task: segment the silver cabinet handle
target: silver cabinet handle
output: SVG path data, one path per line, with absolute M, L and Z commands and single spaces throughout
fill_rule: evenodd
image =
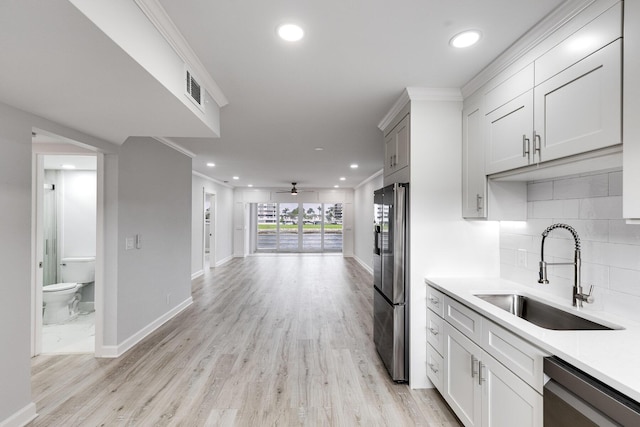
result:
M 430 328 L 428 328 L 431 333 L 435 336 L 437 336 L 439 332 L 438 330 L 432 327 Z
M 526 157 L 528 162 L 530 162 L 530 140 L 525 136 L 527 135 L 523 134 L 522 139 L 522 150 L 523 152 L 522 157 Z
M 431 372 L 438 373 L 438 370 L 433 363 L 430 363 L 428 364 L 429 368 L 433 371 Z
M 483 363 L 479 361 L 478 366 L 479 366 L 478 379 L 478 384 L 481 385 L 486 379 L 483 375 L 483 368 L 487 367 L 483 364 Z
M 429 297 L 429 301 L 434 305 L 438 305 L 439 303 L 439 299 L 436 297 Z
M 479 194 L 477 194 L 476 197 L 476 204 L 477 202 L 476 210 L 479 212 L 483 210 L 483 202 L 482 204 L 483 198 L 484 197 Z
M 474 355 L 471 355 L 471 376 L 472 378 L 478 375 L 478 371 L 475 366 L 479 366 L 480 363 L 478 359 L 476 359 Z
M 538 164 L 541 160 L 541 138 L 540 134 L 539 134 L 534 131 L 533 135 L 534 139 L 534 161 L 536 152 L 538 154 L 538 158 L 537 162 Z

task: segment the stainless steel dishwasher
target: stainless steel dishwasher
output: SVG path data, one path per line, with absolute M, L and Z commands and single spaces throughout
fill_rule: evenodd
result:
M 547 357 L 544 361 L 544 371 L 551 379 L 545 384 L 543 397 L 544 407 L 544 426 L 548 427 L 619 426 L 640 426 L 640 404 L 562 360 L 556 357 Z

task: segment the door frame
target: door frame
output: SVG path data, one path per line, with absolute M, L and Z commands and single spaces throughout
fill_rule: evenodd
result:
M 95 320 L 94 353 L 95 357 L 101 357 L 104 352 L 103 346 L 104 328 L 104 294 L 105 216 L 104 154 L 99 152 L 82 153 L 76 152 L 64 153 L 57 151 L 52 153 L 42 152 L 34 152 L 32 156 L 32 221 L 31 231 L 32 249 L 31 306 L 31 357 L 39 355 L 42 350 L 43 311 L 42 307 L 43 299 L 42 290 L 43 276 L 41 267 L 43 248 L 43 237 L 44 165 L 44 156 L 61 154 L 78 155 L 96 155 L 96 183 L 97 187 L 96 198 L 96 265 L 94 286 L 95 314 Z M 61 140 L 69 141 L 68 139 L 61 136 Z
M 209 241 L 209 269 L 215 268 L 216 264 L 216 237 L 217 207 L 216 192 L 209 192 L 203 188 L 202 227 L 202 264 L 203 272 L 206 268 L 206 259 L 207 255 L 206 250 L 207 238 Z M 209 235 L 207 235 L 206 228 L 206 207 L 205 209 L 208 200 L 210 204 Z

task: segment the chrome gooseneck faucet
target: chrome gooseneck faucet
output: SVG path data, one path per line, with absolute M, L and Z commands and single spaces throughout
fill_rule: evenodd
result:
M 591 296 L 593 289 L 591 285 L 588 295 L 582 292 L 581 280 L 581 260 L 580 239 L 575 229 L 567 224 L 557 223 L 548 227 L 542 232 L 541 253 L 541 260 L 539 264 L 540 267 L 538 283 L 548 284 L 547 269 L 548 265 L 574 265 L 574 281 L 572 302 L 574 307 L 582 307 L 582 302 L 593 303 L 593 297 Z M 571 233 L 575 242 L 574 263 L 548 263 L 544 261 L 544 248 L 545 240 L 549 232 L 557 228 L 565 229 Z

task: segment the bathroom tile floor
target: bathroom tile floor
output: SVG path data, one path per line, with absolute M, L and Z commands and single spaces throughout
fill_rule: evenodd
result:
M 43 325 L 42 332 L 42 354 L 91 353 L 95 352 L 95 312 L 86 313 L 80 314 L 74 319 L 61 324 L 47 325 Z

